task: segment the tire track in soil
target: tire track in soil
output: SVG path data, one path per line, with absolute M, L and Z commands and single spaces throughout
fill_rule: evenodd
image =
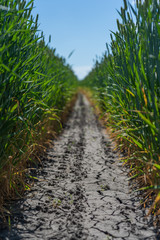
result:
M 79 94 L 76 104 L 63 132 L 52 148 L 48 149 L 46 156 L 43 160 L 43 168 L 39 169 L 37 175 L 40 180 L 36 182 L 31 191 L 27 193 L 25 198 L 11 206 L 14 213 L 14 217 L 12 221 L 12 227 L 10 233 L 4 226 L 0 225 L 0 238 L 5 240 L 32 239 L 79 240 L 77 239 L 98 240 L 109 240 L 113 239 L 122 240 L 148 239 L 152 240 L 159 239 L 156 235 L 156 230 L 152 227 L 152 218 L 144 219 L 145 211 L 139 208 L 139 198 L 138 193 L 130 193 L 127 178 L 127 170 L 117 161 L 118 157 L 111 147 L 111 143 L 108 137 L 103 131 L 104 130 L 97 120 L 87 99 L 83 95 Z

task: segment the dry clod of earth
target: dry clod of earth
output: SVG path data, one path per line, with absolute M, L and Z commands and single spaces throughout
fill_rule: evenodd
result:
M 134 192 L 130 193 L 127 178 L 127 171 L 118 160 L 116 152 L 112 149 L 110 140 L 98 122 L 94 114 L 88 101 L 84 95 L 79 94 L 76 104 L 63 132 L 52 148 L 48 149 L 47 155 L 43 162 L 43 167 L 38 172 L 38 178 L 42 180 L 37 181 L 31 191 L 27 193 L 23 199 L 12 206 L 14 214 L 10 231 L 0 226 L 0 239 L 9 240 L 27 239 L 34 240 L 46 239 L 63 240 L 76 240 L 80 239 L 95 240 L 110 240 L 114 239 L 121 240 L 133 240 L 142 239 L 152 240 L 158 239 L 157 232 L 153 227 L 151 218 L 145 219 L 145 210 L 139 208 L 139 194 Z

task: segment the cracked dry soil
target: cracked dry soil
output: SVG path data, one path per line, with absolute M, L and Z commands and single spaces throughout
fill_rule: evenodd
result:
M 118 160 L 118 155 L 113 149 L 110 140 L 98 122 L 88 101 L 85 96 L 79 94 L 76 104 L 63 132 L 58 139 L 48 151 L 43 161 L 43 167 L 38 170 L 38 180 L 22 200 L 12 206 L 14 214 L 11 230 L 0 228 L 0 239 L 8 240 L 29 239 L 35 240 L 39 239 L 72 240 L 84 239 L 91 240 L 107 240 L 115 239 L 119 240 L 154 239 L 158 239 L 156 231 L 152 225 L 152 218 L 144 219 L 145 211 L 139 207 L 139 198 L 138 193 L 133 193 L 130 189 L 127 178 L 127 171 Z

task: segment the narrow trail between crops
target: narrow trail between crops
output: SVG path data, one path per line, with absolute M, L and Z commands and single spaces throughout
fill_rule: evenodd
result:
M 24 198 L 13 206 L 14 216 L 10 233 L 8 230 L 0 228 L 0 239 L 11 239 L 9 240 L 27 239 L 38 240 L 42 239 L 69 240 L 76 240 L 81 239 L 94 240 L 121 239 L 125 240 L 148 239 L 159 239 L 156 235 L 156 231 L 152 225 L 151 218 L 148 219 L 144 218 L 144 210 L 139 207 L 138 193 L 134 193 L 130 189 L 128 181 L 127 171 L 118 160 L 118 155 L 114 150 L 108 137 L 105 133 L 103 128 L 98 122 L 88 101 L 85 96 L 79 94 L 76 104 L 63 132 L 57 141 L 53 143 L 53 147 L 48 150 L 46 156 L 43 160 L 43 167 L 39 169 L 37 175 L 38 179 L 31 191 L 26 194 Z

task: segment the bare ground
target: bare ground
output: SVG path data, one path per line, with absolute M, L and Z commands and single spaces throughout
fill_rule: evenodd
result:
M 31 191 L 28 192 L 23 199 L 11 206 L 14 214 L 10 231 L 2 225 L 0 227 L 0 239 L 9 240 L 29 239 L 36 240 L 40 239 L 71 240 L 85 239 L 90 240 L 110 240 L 114 239 L 121 240 L 126 240 L 147 239 L 151 240 L 159 239 L 157 231 L 152 225 L 152 218 L 145 219 L 145 210 L 140 207 L 139 200 L 139 194 L 132 191 L 129 185 L 127 171 L 118 160 L 117 153 L 113 150 L 111 142 L 108 136 L 104 133 L 104 129 L 98 122 L 88 101 L 84 96 L 80 94 L 74 108 L 69 120 L 63 132 L 59 138 L 48 151 L 43 161 L 43 167 L 38 170 L 38 179 Z

